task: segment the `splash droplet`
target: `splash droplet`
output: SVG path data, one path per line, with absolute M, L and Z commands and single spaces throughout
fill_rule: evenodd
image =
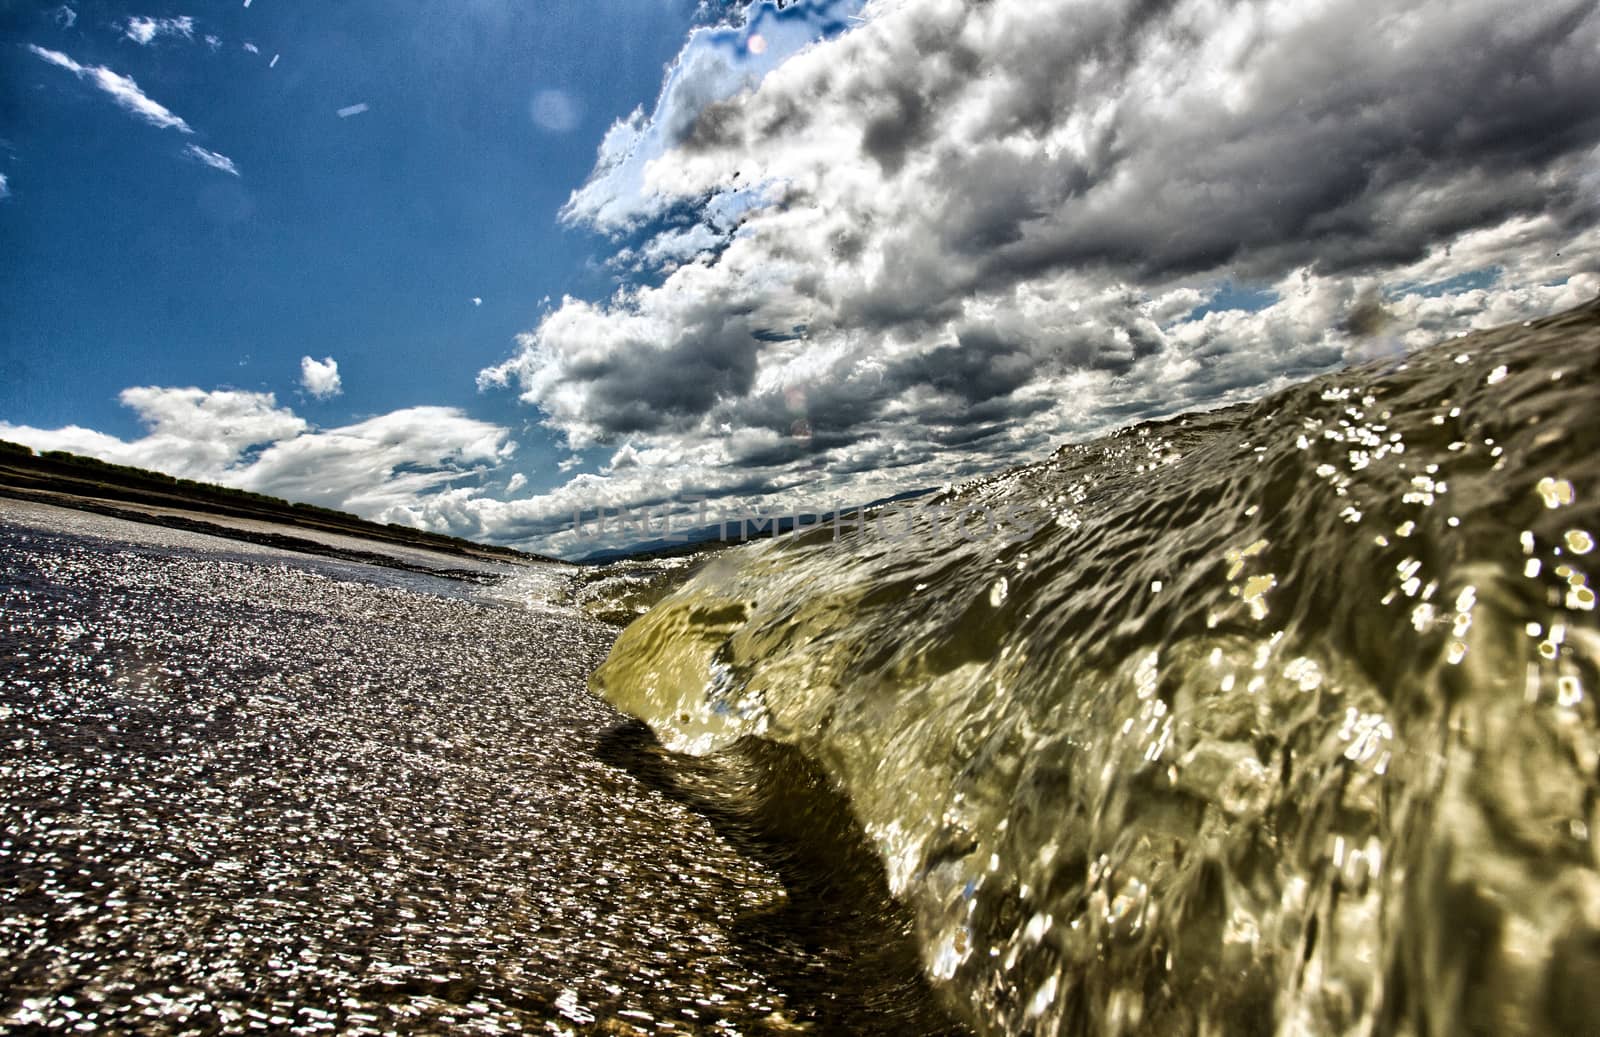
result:
M 1564 479 L 1556 479 L 1548 477 L 1541 478 L 1537 486 L 1537 491 L 1542 498 L 1547 508 L 1553 509 L 1572 504 L 1574 500 L 1574 493 L 1570 482 Z

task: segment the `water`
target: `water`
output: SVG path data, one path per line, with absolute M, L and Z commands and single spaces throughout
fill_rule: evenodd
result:
M 933 1001 L 918 972 L 909 916 L 887 898 L 877 859 L 849 832 L 848 813 L 817 778 L 806 805 L 841 833 L 825 863 L 782 819 L 758 758 L 719 768 L 674 764 L 644 728 L 586 693 L 585 681 L 616 635 L 562 598 L 573 577 L 563 567 L 530 567 L 497 584 L 336 560 L 0 498 L 0 1032 L 738 1034 L 961 1032 Z
M 606 700 L 647 721 L 669 748 L 724 759 L 785 747 L 842 792 L 897 896 L 913 910 L 921 964 L 949 1005 L 983 1034 L 1592 1034 L 1600 1017 L 1600 735 L 1595 702 L 1600 645 L 1588 572 L 1600 526 L 1600 304 L 1556 320 L 1458 340 L 1404 359 L 1330 375 L 1249 406 L 1140 426 L 945 494 L 937 505 L 1047 508 L 1051 521 L 1027 538 L 882 535 L 888 531 L 818 531 L 730 551 L 625 631 L 591 684 Z

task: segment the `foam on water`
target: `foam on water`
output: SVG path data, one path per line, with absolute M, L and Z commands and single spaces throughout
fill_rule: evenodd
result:
M 1600 525 L 1600 303 L 1556 319 L 1463 339 L 1406 358 L 1326 376 L 1253 405 L 1137 427 L 946 494 L 936 502 L 959 508 L 1043 507 L 1052 519 L 1028 537 L 886 538 L 881 530 L 819 531 L 730 551 L 626 630 L 591 684 L 601 696 L 648 722 L 668 747 L 701 755 L 758 738 L 798 749 L 846 795 L 898 895 L 915 911 L 925 971 L 974 1026 L 990 1034 L 1338 1034 L 1577 1033 L 1600 1018 L 1599 730 L 1594 699 L 1600 644 L 1588 571 Z

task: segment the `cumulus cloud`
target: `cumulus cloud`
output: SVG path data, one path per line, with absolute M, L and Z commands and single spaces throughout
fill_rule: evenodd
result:
M 129 113 L 158 128 L 173 128 L 186 135 L 194 131 L 183 119 L 146 95 L 133 79 L 122 76 L 103 66 L 83 66 L 63 53 L 30 44 L 27 49 L 43 60 L 71 72 L 79 78 L 89 82 L 111 97 L 113 101 Z
M 159 37 L 166 36 L 173 36 L 189 39 L 193 39 L 194 19 L 190 16 L 183 16 L 163 18 L 139 17 L 129 17 L 123 25 L 125 37 L 141 45 L 149 45 Z
M 371 520 L 482 534 L 476 519 L 464 511 L 454 515 L 445 500 L 471 499 L 478 491 L 453 489 L 454 482 L 474 480 L 504 463 L 516 450 L 507 430 L 446 407 L 413 407 L 338 428 L 314 429 L 267 393 L 181 388 L 138 387 L 125 390 L 119 399 L 139 416 L 146 435 L 129 441 L 77 426 L 48 430 L 0 422 L 0 437 L 42 450 L 63 450 L 191 478 L 348 510 Z
M 506 429 L 469 417 L 450 407 L 415 407 L 392 412 L 351 425 L 309 433 L 273 443 L 248 465 L 228 474 L 228 482 L 239 487 L 351 511 L 366 518 L 452 532 L 477 530 L 446 514 L 432 498 L 463 477 L 480 475 L 493 470 L 516 451 Z
M 309 356 L 304 356 L 301 362 L 301 385 L 304 391 L 319 400 L 328 399 L 342 394 L 342 382 L 337 363 L 331 356 L 318 361 Z
M 654 108 L 619 121 L 602 141 L 593 174 L 563 209 L 565 220 L 617 236 L 616 270 L 658 272 L 655 280 L 625 282 L 607 299 L 566 298 L 518 340 L 513 356 L 480 374 L 480 387 L 512 386 L 575 451 L 606 445 L 618 453 L 598 478 L 649 499 L 669 472 L 705 491 L 783 496 L 794 486 L 891 491 L 1033 456 L 1053 443 L 1129 421 L 1249 397 L 1384 348 L 1403 349 L 1493 321 L 1540 315 L 1597 291 L 1600 126 L 1600 12 L 1582 0 L 1523 5 L 1504 0 L 1411 0 L 1377 13 L 1359 0 L 1159 3 L 887 0 L 866 5 L 855 28 L 783 38 L 766 4 L 745 24 L 697 31 L 670 70 Z M 1375 341 L 1351 315 L 1375 297 L 1392 319 Z M 770 44 L 760 56 L 744 45 L 758 31 Z
M 0 423 L 0 437 L 28 444 L 40 450 L 60 449 L 94 456 L 109 461 L 160 470 L 176 476 L 201 479 L 217 477 L 252 447 L 300 435 L 308 425 L 290 411 L 278 406 L 273 394 L 226 390 L 209 392 L 194 388 L 132 387 L 121 392 L 120 402 L 134 411 L 146 429 L 146 436 L 130 442 L 75 426 L 51 431 Z
M 642 217 L 666 207 L 662 199 L 641 207 L 641 192 L 648 166 L 680 143 L 693 129 L 700 113 L 710 105 L 752 89 L 788 59 L 816 41 L 842 32 L 862 6 L 862 0 L 816 0 L 783 8 L 767 3 L 752 4 L 739 16 L 738 24 L 695 28 L 668 72 L 650 117 L 641 108 L 615 124 L 603 139 L 594 173 L 563 209 L 563 218 L 573 223 L 588 223 L 608 231 L 622 231 L 639 223 Z M 764 42 L 755 52 L 747 44 L 756 36 Z
M 681 263 L 695 257 L 715 250 L 724 240 L 723 236 L 707 224 L 697 223 L 685 228 L 677 228 L 666 231 L 654 237 L 639 250 L 640 257 L 647 264 L 653 266 L 668 266 Z

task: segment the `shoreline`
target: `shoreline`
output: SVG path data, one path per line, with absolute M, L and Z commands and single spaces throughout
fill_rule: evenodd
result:
M 675 758 L 645 728 L 587 692 L 586 676 L 610 648 L 616 630 L 569 608 L 526 610 L 346 578 L 323 579 L 318 562 L 235 552 L 156 525 L 0 499 L 0 551 L 11 640 L 0 639 L 0 726 L 26 745 L 29 764 L 0 774 L 18 814 L 1 870 L 14 888 L 12 933 L 28 933 L 30 952 L 8 963 L 0 1026 L 136 1025 L 235 1033 L 252 1019 L 284 1032 L 372 1033 L 543 1030 L 571 1034 L 846 1032 L 954 1037 L 969 1032 L 943 1008 L 918 970 L 908 917 L 887 901 L 880 872 L 858 834 L 815 847 L 812 833 L 848 829 L 845 805 L 801 780 L 783 754 L 759 746 L 712 761 Z
M 100 512 L 139 521 L 167 524 L 175 513 L 242 522 L 268 523 L 309 534 L 347 538 L 480 562 L 510 564 L 549 563 L 563 565 L 573 564 L 559 559 L 392 524 L 378 524 L 344 512 L 220 486 L 177 479 L 164 474 L 60 452 L 37 454 L 25 446 L 0 441 L 0 495 Z M 221 535 L 242 539 L 259 532 L 213 520 Z M 311 553 L 324 553 L 327 546 L 308 536 L 293 539 L 305 540 Z
M 525 567 L 539 563 L 569 565 L 558 560 L 529 555 L 522 559 L 477 554 L 431 545 L 406 543 L 397 538 L 379 539 L 359 532 L 321 528 L 293 521 L 289 516 L 245 516 L 222 514 L 174 496 L 174 504 L 158 505 L 89 496 L 62 489 L 24 487 L 4 480 L 9 473 L 0 467 L 0 498 L 60 507 L 138 523 L 191 532 L 312 555 L 482 584 L 498 583 L 506 574 L 489 571 L 488 565 Z M 435 565 L 378 550 L 367 550 L 319 541 L 315 538 L 227 524 L 229 518 L 308 533 L 321 533 L 342 539 L 367 541 L 375 547 L 388 546 L 453 559 L 478 563 L 480 568 Z

